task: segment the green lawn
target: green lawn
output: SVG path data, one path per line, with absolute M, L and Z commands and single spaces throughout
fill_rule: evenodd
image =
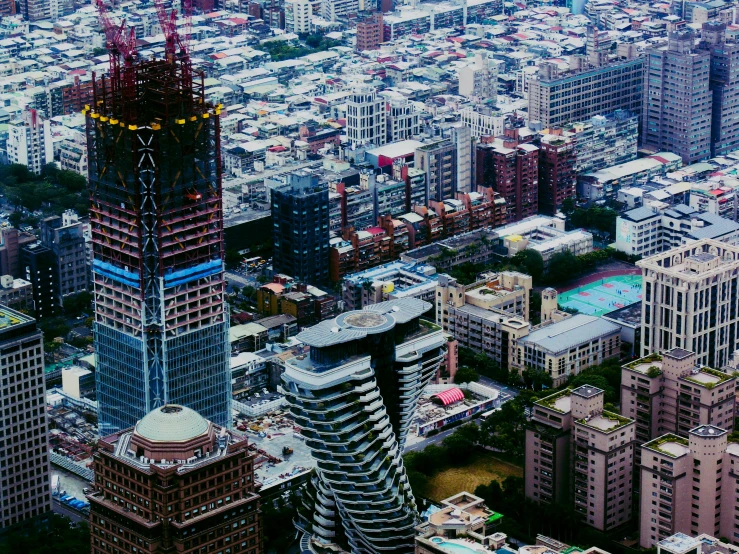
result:
M 430 478 L 427 486 L 422 494 L 427 497 L 437 502 L 463 491 L 473 492 L 478 485 L 488 485 L 493 479 L 502 482 L 508 476 L 523 477 L 523 468 L 500 459 L 488 453 L 474 454 L 469 464 L 459 467 L 451 467 L 439 472 Z

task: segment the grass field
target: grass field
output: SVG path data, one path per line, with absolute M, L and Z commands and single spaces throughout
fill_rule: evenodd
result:
M 437 502 L 463 491 L 473 492 L 478 485 L 487 485 L 493 480 L 503 481 L 508 476 L 523 477 L 523 471 L 521 467 L 499 459 L 490 454 L 484 453 L 474 454 L 469 464 L 461 467 L 451 467 L 439 472 L 430 479 L 423 495 Z

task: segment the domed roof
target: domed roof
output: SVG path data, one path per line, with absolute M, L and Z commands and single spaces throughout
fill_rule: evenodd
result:
M 135 433 L 148 440 L 160 442 L 181 442 L 190 440 L 206 433 L 210 427 L 208 421 L 195 411 L 184 406 L 169 404 L 152 411 L 139 421 L 135 428 Z

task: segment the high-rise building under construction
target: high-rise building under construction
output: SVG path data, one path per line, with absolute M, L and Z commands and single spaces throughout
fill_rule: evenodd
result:
M 228 371 L 228 318 L 224 303 L 223 226 L 219 132 L 219 107 L 208 106 L 204 97 L 203 76 L 193 76 L 186 45 L 182 45 L 175 29 L 169 29 L 165 60 L 138 60 L 133 34 L 127 43 L 124 31 L 107 24 L 106 31 L 111 58 L 111 74 L 95 80 L 93 104 L 85 108 L 87 130 L 95 312 L 96 385 L 101 435 L 131 427 L 153 409 L 171 403 L 187 405 L 218 425 L 230 426 L 230 381 Z M 102 22 L 107 18 L 100 5 Z

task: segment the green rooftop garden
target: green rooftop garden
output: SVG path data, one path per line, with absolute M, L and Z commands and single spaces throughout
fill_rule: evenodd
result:
M 629 418 L 625 417 L 613 412 L 603 410 L 600 415 L 605 419 L 612 421 L 617 424 L 616 426 L 608 430 L 609 432 L 629 424 L 634 421 Z M 597 429 L 602 430 L 602 428 L 591 425 L 589 421 L 586 421 L 584 418 L 577 421 L 579 424 Z
M 569 396 L 571 392 L 571 388 L 566 388 L 556 393 L 541 399 L 534 403 L 538 405 L 561 413 L 565 413 L 565 412 L 555 407 L 556 401 L 563 397 Z
M 653 353 L 649 355 L 641 358 L 640 358 L 629 363 L 624 366 L 628 369 L 634 369 L 641 365 L 648 364 L 655 362 L 661 362 L 663 358 L 660 354 Z
M 712 383 L 707 383 L 699 379 L 692 375 L 685 376 L 684 379 L 693 383 L 703 386 L 709 390 L 729 380 L 734 378 L 734 375 L 725 373 L 721 371 L 707 367 L 700 368 L 700 373 L 710 375 L 716 377 L 719 381 Z
M 675 454 L 661 448 L 661 445 L 670 442 L 683 445 L 687 447 L 689 443 L 688 439 L 672 434 L 668 434 L 658 438 L 643 445 L 643 448 L 647 448 L 654 450 L 670 457 L 676 458 Z

